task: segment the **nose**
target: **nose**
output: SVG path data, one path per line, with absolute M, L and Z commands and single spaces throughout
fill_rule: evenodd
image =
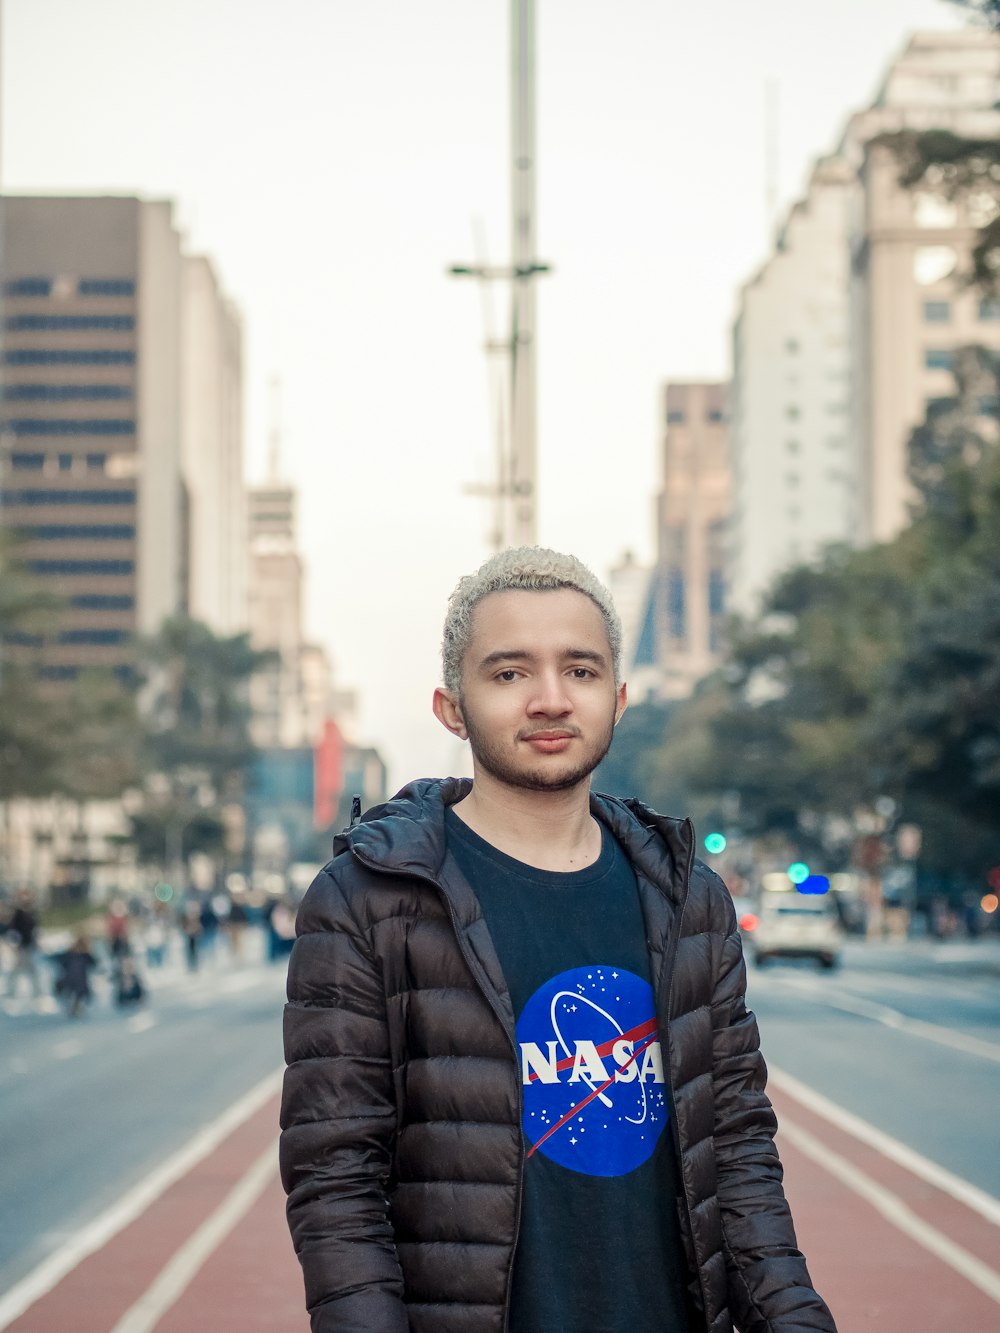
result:
M 565 679 L 560 671 L 542 672 L 535 678 L 536 688 L 531 695 L 528 705 L 528 713 L 533 716 L 556 717 L 565 717 L 573 711 L 573 702 L 567 689 Z

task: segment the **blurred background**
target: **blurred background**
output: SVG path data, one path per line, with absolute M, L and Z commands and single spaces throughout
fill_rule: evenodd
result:
M 595 786 L 696 820 L 700 853 L 729 883 L 752 962 L 792 961 L 752 980 L 752 1000 L 772 1020 L 777 1064 L 994 1197 L 976 1215 L 1000 1222 L 1000 1178 L 981 1179 L 979 1112 L 996 1090 L 995 980 L 1000 964 L 1000 6 L 987 0 L 847 0 L 820 9 L 786 0 L 627 3 L 285 0 L 1 0 L 0 32 L 0 1029 L 10 1041 L 7 1182 L 19 1211 L 0 1216 L 0 1276 L 22 1294 L 0 1312 L 0 1329 L 26 1308 L 25 1280 L 58 1253 L 68 1218 L 95 1217 L 201 1127 L 268 1080 L 280 1057 L 276 1020 L 295 904 L 351 814 L 418 776 L 469 772 L 468 755 L 430 716 L 447 594 L 495 548 L 528 541 L 575 552 L 612 588 L 624 621 L 630 704 Z M 942 1106 L 921 1116 L 927 1043 L 957 1062 L 967 1121 L 956 1127 Z M 838 1027 L 844 1065 L 818 1060 L 801 1007 Z M 913 1058 L 876 1042 L 858 1056 L 857 1025 L 910 1034 Z M 904 1095 L 871 1098 L 890 1066 Z M 223 1059 L 212 1039 L 222 1018 L 231 1038 Z M 1000 1300 L 981 1272 L 978 1297 Z

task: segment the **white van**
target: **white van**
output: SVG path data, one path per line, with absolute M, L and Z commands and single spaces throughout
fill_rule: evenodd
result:
M 832 969 L 840 965 L 842 929 L 830 894 L 814 895 L 802 894 L 791 886 L 785 891 L 763 891 L 756 913 L 756 921 L 748 931 L 744 926 L 744 946 L 749 952 L 756 966 L 761 966 L 773 958 L 813 958 L 825 969 Z

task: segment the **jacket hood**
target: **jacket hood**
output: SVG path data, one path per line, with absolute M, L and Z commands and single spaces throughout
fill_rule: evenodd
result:
M 444 809 L 464 798 L 472 788 L 471 778 L 450 778 L 440 779 L 418 779 L 406 785 L 387 802 L 374 806 L 364 813 L 360 822 L 334 838 L 334 856 L 348 850 L 361 853 L 362 858 L 386 869 L 438 879 L 447 849 L 444 828 Z M 664 846 L 673 865 L 672 882 L 678 886 L 687 878 L 693 858 L 694 834 L 690 821 L 660 815 L 638 801 L 591 793 L 591 812 L 623 843 L 635 867 L 662 881 Z

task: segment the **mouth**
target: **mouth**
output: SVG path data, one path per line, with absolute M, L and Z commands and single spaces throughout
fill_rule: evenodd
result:
M 575 733 L 561 729 L 554 730 L 550 729 L 531 733 L 521 738 L 534 748 L 544 753 L 557 753 L 567 748 L 575 737 Z

